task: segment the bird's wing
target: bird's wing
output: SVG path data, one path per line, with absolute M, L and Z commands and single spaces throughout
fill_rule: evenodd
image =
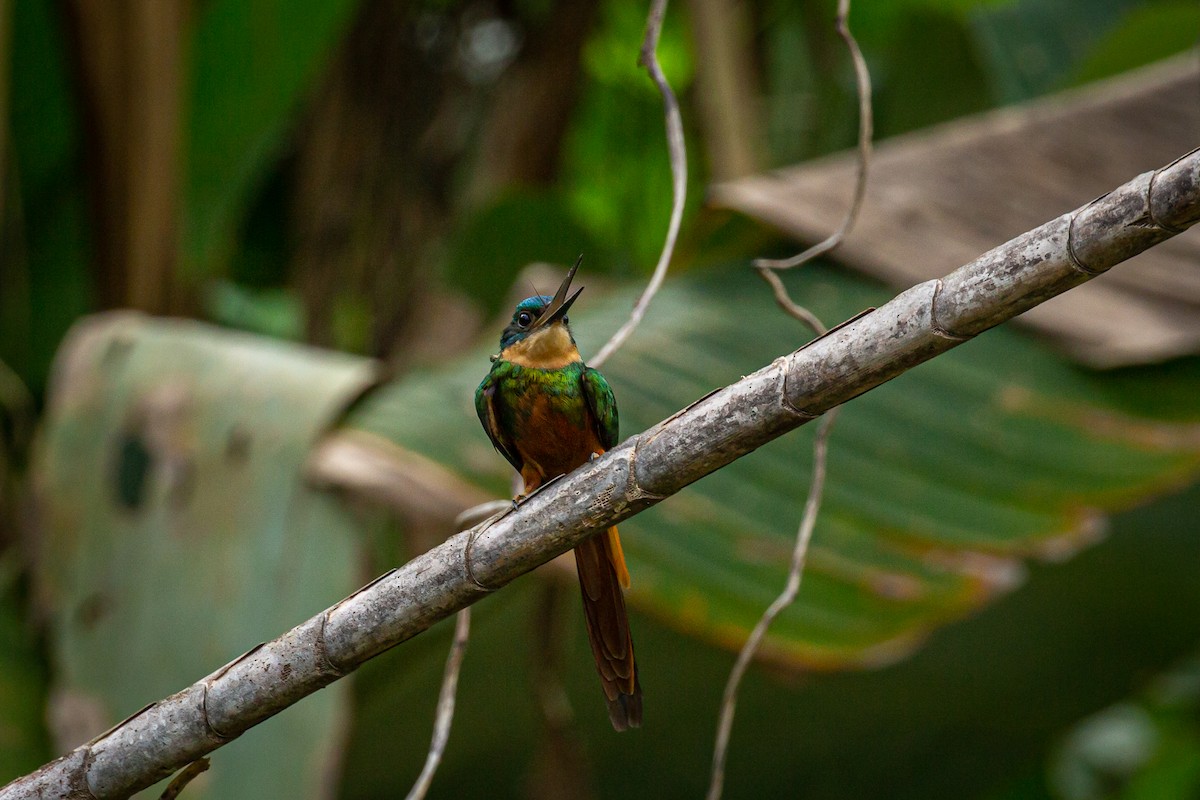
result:
M 596 425 L 596 433 L 601 444 L 606 451 L 616 445 L 619 439 L 619 423 L 617 407 L 612 390 L 605 378 L 596 369 L 586 368 L 581 377 L 584 394 Z
M 515 443 L 499 422 L 503 412 L 502 406 L 503 402 L 497 391 L 497 371 L 494 367 L 481 383 L 475 394 L 475 407 L 481 423 L 494 446 L 518 472 L 522 469 L 522 460 L 518 454 Z

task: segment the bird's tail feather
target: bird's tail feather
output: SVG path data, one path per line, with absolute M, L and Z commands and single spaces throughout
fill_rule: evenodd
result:
M 628 585 L 629 579 L 616 528 L 612 527 L 604 534 L 593 536 L 576 547 L 575 554 L 589 639 L 606 698 L 611 722 L 617 731 L 640 726 L 642 718 L 642 697 L 622 589 Z
M 614 569 L 619 582 L 623 589 L 628 589 L 631 584 L 630 574 L 627 567 L 618 533 L 618 529 L 614 526 L 607 529 L 606 534 L 608 549 L 608 557 Z

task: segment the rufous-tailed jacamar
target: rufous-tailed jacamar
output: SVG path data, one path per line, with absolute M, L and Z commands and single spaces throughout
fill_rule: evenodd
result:
M 584 365 L 572 335 L 567 314 L 583 287 L 567 297 L 578 265 L 577 260 L 553 297 L 540 295 L 521 300 L 500 339 L 500 352 L 475 395 L 476 412 L 495 447 L 521 475 L 526 496 L 550 479 L 568 473 L 614 446 L 618 440 L 618 414 L 613 392 L 601 373 Z M 617 731 L 641 726 L 642 698 L 623 594 L 629 578 L 616 526 L 579 544 L 574 551 L 589 639 L 606 698 L 611 722 Z

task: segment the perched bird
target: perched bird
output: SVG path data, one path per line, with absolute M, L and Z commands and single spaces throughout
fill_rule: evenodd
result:
M 583 287 L 567 298 L 570 286 L 580 261 L 575 263 L 553 297 L 540 295 L 521 300 L 500 339 L 500 352 L 475 394 L 476 411 L 493 445 L 521 475 L 526 496 L 550 479 L 568 473 L 614 446 L 618 440 L 618 414 L 613 392 L 601 373 L 584 365 L 572 335 L 567 314 Z M 579 544 L 574 551 L 589 639 L 606 698 L 610 720 L 617 731 L 641 726 L 642 698 L 623 594 L 630 582 L 616 526 Z

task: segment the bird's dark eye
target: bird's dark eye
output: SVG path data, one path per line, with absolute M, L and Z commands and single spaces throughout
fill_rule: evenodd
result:
M 532 321 L 532 315 L 528 312 L 522 312 L 518 315 L 517 320 L 518 324 L 523 327 L 528 326 Z
M 569 325 L 569 317 L 567 316 L 562 317 L 562 321 L 565 325 Z

